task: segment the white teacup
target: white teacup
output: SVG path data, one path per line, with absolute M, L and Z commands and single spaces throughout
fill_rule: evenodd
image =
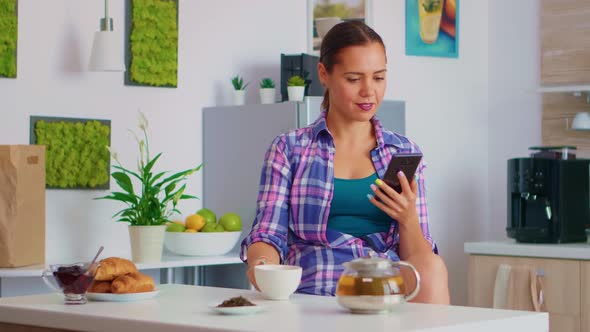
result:
M 302 274 L 302 269 L 300 266 L 286 265 L 257 265 L 254 270 L 256 282 L 260 290 L 268 299 L 275 300 L 288 300 L 290 295 L 297 289 L 300 283 Z

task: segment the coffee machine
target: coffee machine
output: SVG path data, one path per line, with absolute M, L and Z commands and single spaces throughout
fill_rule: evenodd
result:
M 586 225 L 590 224 L 590 159 L 577 159 L 574 152 L 576 148 L 569 146 L 560 146 L 556 147 L 532 147 L 533 152 L 528 158 L 516 158 L 508 160 L 507 184 L 508 194 L 508 206 L 507 235 L 519 242 L 546 243 L 586 242 L 587 236 L 585 231 Z

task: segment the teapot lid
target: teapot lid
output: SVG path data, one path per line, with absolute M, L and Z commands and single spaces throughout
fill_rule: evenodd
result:
M 373 257 L 370 256 L 358 258 L 346 263 L 349 267 L 357 271 L 369 272 L 372 271 L 379 271 L 391 268 L 391 262 L 389 259 L 378 257 Z

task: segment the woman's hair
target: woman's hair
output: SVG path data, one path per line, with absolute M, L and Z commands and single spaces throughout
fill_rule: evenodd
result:
M 385 50 L 385 46 L 380 36 L 371 28 L 363 22 L 359 21 L 347 21 L 338 24 L 331 28 L 324 37 L 321 44 L 319 62 L 323 64 L 327 71 L 331 73 L 334 65 L 338 63 L 338 56 L 342 49 L 352 46 L 360 46 L 375 42 L 380 43 Z M 327 111 L 329 108 L 329 92 L 326 87 L 321 107 Z

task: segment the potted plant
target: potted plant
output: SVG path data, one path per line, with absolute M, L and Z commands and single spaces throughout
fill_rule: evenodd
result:
M 306 82 L 302 77 L 298 75 L 294 75 L 289 78 L 287 82 L 287 87 L 288 99 L 291 101 L 303 101 L 305 89 Z
M 260 91 L 259 89 L 261 103 L 264 104 L 271 104 L 275 102 L 275 82 L 270 78 L 263 78 L 260 82 Z
M 244 82 L 243 78 L 238 75 L 237 75 L 231 78 L 231 80 L 233 88 L 233 104 L 236 105 L 244 105 L 245 103 L 245 91 L 249 83 L 244 83 Z
M 108 146 L 111 156 L 118 163 L 112 167 L 118 170 L 111 175 L 121 190 L 112 192 L 108 196 L 96 198 L 114 200 L 124 203 L 126 207 L 115 214 L 116 221 L 129 223 L 129 231 L 131 244 L 132 258 L 134 262 L 156 262 L 161 260 L 166 225 L 173 213 L 182 214 L 176 207 L 180 200 L 198 198 L 184 193 L 186 187 L 185 180 L 192 174 L 200 170 L 202 165 L 169 175 L 164 171 L 156 173 L 154 166 L 162 154 L 159 153 L 151 159 L 149 148 L 149 142 L 147 133 L 148 121 L 140 111 L 139 116 L 139 127 L 144 136 L 142 140 L 133 132 L 139 146 L 138 171 L 132 171 L 121 164 L 116 153 Z M 133 181 L 139 182 L 140 186 L 134 186 Z

